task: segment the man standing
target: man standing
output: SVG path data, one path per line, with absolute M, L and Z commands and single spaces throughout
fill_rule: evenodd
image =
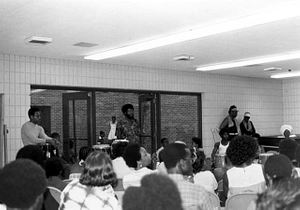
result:
M 252 135 L 257 132 L 256 131 L 254 126 L 252 122 L 251 120 L 250 122 L 250 116 L 251 118 L 250 112 L 245 112 L 243 121 L 240 124 L 241 134 L 244 135 L 252 136 Z
M 190 176 L 193 174 L 192 169 L 192 160 L 191 153 L 189 149 L 186 145 L 178 143 L 173 143 L 166 146 L 164 150 L 164 162 L 169 176 L 176 184 L 178 188 L 181 195 L 182 200 L 184 209 L 191 209 L 191 208 L 195 209 L 212 210 L 213 207 L 208 194 L 205 189 L 201 186 L 190 182 L 185 179 L 184 176 Z
M 135 142 L 133 143 L 138 143 L 139 141 L 140 130 L 139 125 L 137 121 L 134 117 L 134 109 L 132 104 L 126 104 L 122 107 L 122 111 L 125 117 L 125 118 L 121 120 L 117 123 L 116 130 L 116 135 L 118 139 L 125 139 L 129 141 L 130 143 Z
M 28 112 L 28 115 L 30 119 L 30 121 L 29 121 L 24 124 L 23 125 L 21 129 L 21 136 L 24 146 L 29 145 L 36 145 L 42 143 L 49 143 L 55 145 L 56 143 L 57 142 L 50 137 L 45 134 L 44 130 L 40 125 L 39 127 L 38 123 L 41 119 L 41 117 L 40 110 L 37 108 L 30 108 Z
M 219 128 L 221 131 L 221 129 L 226 128 L 228 131 L 229 137 L 228 139 L 229 141 L 236 136 L 239 135 L 239 128 L 238 123 L 236 118 L 238 114 L 238 110 L 236 106 L 234 105 L 232 105 L 229 109 L 228 114 L 229 114 L 222 122 Z

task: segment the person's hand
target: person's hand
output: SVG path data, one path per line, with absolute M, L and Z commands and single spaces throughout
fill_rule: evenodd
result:
M 56 146 L 56 144 L 54 140 L 52 139 L 46 139 L 46 143 L 50 143 L 51 145 Z

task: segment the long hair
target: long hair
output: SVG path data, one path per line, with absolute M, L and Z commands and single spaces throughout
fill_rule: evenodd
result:
M 114 188 L 117 184 L 117 179 L 113 169 L 112 163 L 108 155 L 105 153 L 101 151 L 95 151 L 90 154 L 85 161 L 83 172 L 81 175 L 80 180 L 79 180 L 81 184 L 89 186 L 105 186 L 111 184 Z

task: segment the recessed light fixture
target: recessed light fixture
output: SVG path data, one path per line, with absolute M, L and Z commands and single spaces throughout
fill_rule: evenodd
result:
M 288 53 L 277 55 L 270 55 L 265 57 L 253 58 L 245 60 L 235 61 L 224 63 L 216 64 L 207 66 L 199 67 L 195 70 L 202 71 L 211 71 L 215 70 L 231 68 L 247 66 L 255 64 L 269 63 L 271 62 L 282 61 L 287 60 L 296 59 L 300 58 L 300 51 L 296 51 L 298 52 L 294 52 L 287 54 Z
M 91 47 L 99 45 L 98 44 L 83 42 L 78 43 L 74 44 L 74 46 L 83 47 Z
M 289 68 L 288 72 L 280 74 L 278 74 L 270 76 L 272 78 L 278 79 L 281 78 L 298 77 L 300 76 L 300 71 L 291 71 Z
M 282 68 L 278 67 L 267 67 L 269 68 L 265 68 L 262 70 L 269 72 L 273 72 L 282 70 Z
M 173 60 L 178 61 L 187 61 L 194 60 L 194 56 L 190 55 L 188 55 L 182 54 L 184 55 L 179 55 L 174 57 Z
M 158 38 L 130 45 L 120 47 L 115 49 L 102 52 L 87 56 L 83 57 L 86 59 L 97 60 L 101 60 L 114 57 L 125 55 L 156 48 L 169 45 L 183 42 L 201 38 L 213 35 L 227 32 L 246 28 L 253 27 L 258 25 L 265 24 L 288 18 L 300 16 L 299 7 L 300 9 L 300 1 L 286 1 L 286 3 L 269 9 L 260 13 L 234 19 L 205 27 L 190 29 L 190 30 L 179 33 L 168 35 Z

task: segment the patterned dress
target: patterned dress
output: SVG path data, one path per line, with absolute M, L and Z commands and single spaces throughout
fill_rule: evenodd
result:
M 116 131 L 116 135 L 118 139 L 125 139 L 129 141 L 131 143 L 138 143 L 139 141 L 140 130 L 139 125 L 136 119 L 130 119 L 125 117 L 124 119 L 120 120 L 117 124 Z

